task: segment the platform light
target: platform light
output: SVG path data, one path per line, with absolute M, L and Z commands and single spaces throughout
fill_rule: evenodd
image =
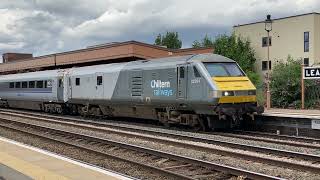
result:
M 272 31 L 272 24 L 271 15 L 269 14 L 268 13 L 267 18 L 265 21 L 265 31 L 267 31 L 267 62 L 267 71 L 268 69 L 267 76 L 267 94 L 267 109 L 270 109 L 271 107 L 271 101 L 270 84 L 270 47 L 269 49 L 270 43 L 270 31 Z

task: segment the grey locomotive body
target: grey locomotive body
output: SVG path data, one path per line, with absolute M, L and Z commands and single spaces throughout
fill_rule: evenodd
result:
M 54 112 L 86 115 L 131 117 L 153 119 L 158 120 L 165 124 L 176 123 L 205 128 L 213 128 L 231 125 L 238 122 L 244 115 L 259 111 L 256 103 L 255 88 L 250 81 L 234 61 L 218 55 L 209 54 L 170 57 L 154 60 L 148 60 L 83 67 L 67 69 L 63 71 L 46 71 L 2 76 L 0 80 L 0 96 L 3 103 L 10 107 L 20 107 L 27 101 L 34 104 L 32 109 L 39 109 L 48 112 Z M 50 94 L 45 97 L 34 89 L 32 95 L 7 92 L 12 91 L 19 91 L 24 88 L 9 85 L 32 81 L 52 82 Z M 48 85 L 44 89 L 49 89 Z M 33 89 L 28 87 L 24 89 Z

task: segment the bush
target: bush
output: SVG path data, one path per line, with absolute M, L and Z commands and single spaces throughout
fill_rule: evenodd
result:
M 292 57 L 288 56 L 287 62 L 281 62 L 277 63 L 272 71 L 271 78 L 270 86 L 271 90 L 271 99 L 273 107 L 286 108 L 301 108 L 301 60 L 294 60 Z M 305 81 L 305 89 L 314 86 L 314 81 Z M 308 101 L 306 103 L 307 106 L 311 106 L 314 102 Z

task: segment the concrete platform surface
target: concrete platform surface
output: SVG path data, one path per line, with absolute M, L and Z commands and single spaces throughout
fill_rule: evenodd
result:
M 97 180 L 108 179 L 112 180 L 119 179 L 131 179 L 121 175 L 114 172 L 103 169 L 85 164 L 65 157 L 60 156 L 56 154 L 26 145 L 4 138 L 0 137 L 0 179 L 16 179 L 27 180 L 32 179 L 51 180 L 63 180 L 72 179 Z
M 263 114 L 263 116 L 269 116 L 286 117 L 290 117 L 314 119 L 320 119 L 320 110 L 310 110 L 292 109 L 277 109 L 273 108 L 268 110 L 266 108 L 265 111 Z

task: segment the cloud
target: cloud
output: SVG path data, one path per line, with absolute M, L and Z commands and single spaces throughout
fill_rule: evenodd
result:
M 0 16 L 1 20 L 0 29 L 0 52 L 13 51 L 33 52 L 36 55 L 58 52 L 81 48 L 94 44 L 115 41 L 135 40 L 153 43 L 154 37 L 159 33 L 163 33 L 168 30 L 171 31 L 178 31 L 183 41 L 183 47 L 189 47 L 193 40 L 202 38 L 206 34 L 213 36 L 223 33 L 229 33 L 232 29 L 233 25 L 252 22 L 265 19 L 266 14 L 271 14 L 274 18 L 316 11 L 320 11 L 320 2 L 316 0 L 242 0 L 235 1 L 231 0 L 163 0 L 159 1 L 153 0 L 76 0 L 28 0 L 15 1 L 9 0 L 2 0 L 0 3 Z

